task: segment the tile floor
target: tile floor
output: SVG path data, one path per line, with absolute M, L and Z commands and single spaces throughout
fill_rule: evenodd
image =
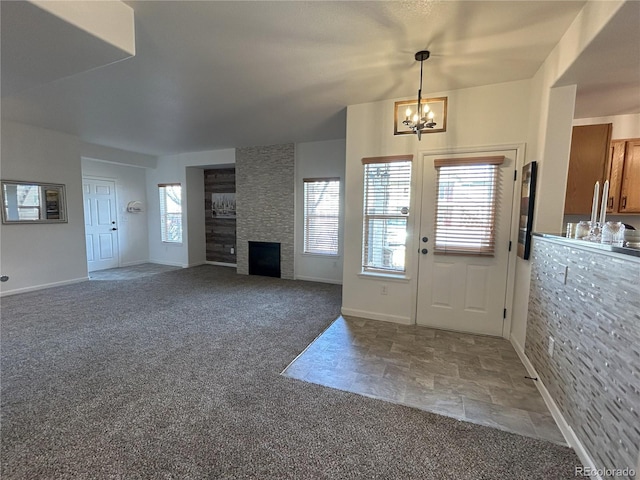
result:
M 96 271 L 88 273 L 90 280 L 101 280 L 105 281 L 122 280 L 127 280 L 149 276 L 168 271 L 180 269 L 181 267 L 172 266 L 149 263 L 146 263 L 137 265 Z
M 295 360 L 284 370 L 283 375 L 305 381 L 365 395 L 504 430 L 561 444 L 566 444 L 533 381 L 525 378 L 527 372 L 512 346 L 506 339 L 437 330 L 424 327 L 400 325 L 351 317 L 340 317 Z

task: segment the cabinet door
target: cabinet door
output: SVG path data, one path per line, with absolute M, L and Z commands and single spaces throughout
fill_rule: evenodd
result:
M 590 214 L 592 208 L 594 185 L 596 181 L 600 182 L 601 190 L 605 179 L 607 160 L 609 156 L 609 150 L 612 124 L 599 124 L 595 125 L 579 126 L 573 127 L 572 134 L 570 157 L 565 204 L 565 214 Z
M 607 169 L 607 177 L 610 183 L 609 189 L 609 193 L 607 201 L 607 213 L 611 213 L 618 212 L 620 203 L 620 195 L 626 144 L 626 140 L 611 140 L 611 153 L 609 163 Z
M 619 211 L 626 213 L 640 213 L 640 140 L 626 141 L 626 149 L 623 172 L 621 190 Z

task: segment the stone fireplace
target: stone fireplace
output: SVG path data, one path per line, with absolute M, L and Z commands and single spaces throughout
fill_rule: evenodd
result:
M 236 218 L 237 240 L 237 273 L 242 274 L 250 274 L 249 263 L 249 243 L 280 243 L 280 278 L 294 279 L 294 225 L 295 219 L 294 210 L 295 196 L 294 192 L 295 182 L 295 153 L 294 144 L 277 145 L 240 148 L 236 149 Z

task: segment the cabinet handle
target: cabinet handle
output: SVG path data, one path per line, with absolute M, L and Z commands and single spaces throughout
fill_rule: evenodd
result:
M 613 208 L 614 202 L 614 197 L 610 197 L 608 198 L 607 207 L 609 208 Z
M 621 208 L 624 209 L 626 208 L 626 204 L 627 198 L 628 197 L 624 196 L 622 198 L 622 204 Z

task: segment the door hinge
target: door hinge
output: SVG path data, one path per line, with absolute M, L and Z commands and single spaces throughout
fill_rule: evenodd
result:
M 508 251 L 510 252 L 512 249 L 512 241 L 509 241 Z
M 514 170 L 514 181 L 516 181 L 517 177 L 517 170 Z
M 503 313 L 503 319 L 506 319 L 507 314 L 507 310 L 508 309 L 504 308 Z

